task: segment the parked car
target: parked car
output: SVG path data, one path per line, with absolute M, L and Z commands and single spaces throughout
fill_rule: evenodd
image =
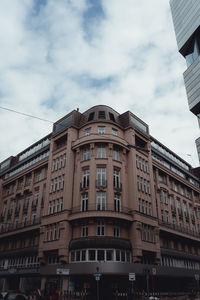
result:
M 154 296 L 151 296 L 150 295 L 149 300 L 159 300 L 159 298 Z
M 9 291 L 5 292 L 1 292 L 0 295 L 0 299 L 7 300 L 26 300 L 28 299 L 27 295 L 21 292 L 15 291 Z

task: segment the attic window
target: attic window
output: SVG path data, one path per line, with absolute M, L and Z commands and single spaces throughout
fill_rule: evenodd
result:
M 90 113 L 89 116 L 88 121 L 92 121 L 94 118 L 94 112 Z
M 105 111 L 99 111 L 98 114 L 98 118 L 101 119 L 105 119 Z
M 109 112 L 109 116 L 111 121 L 115 122 L 114 114 Z

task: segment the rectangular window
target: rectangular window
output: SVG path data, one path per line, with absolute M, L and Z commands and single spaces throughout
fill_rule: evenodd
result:
M 109 261 L 113 261 L 114 257 L 114 255 L 113 250 L 106 250 L 106 260 Z
M 98 118 L 101 119 L 105 119 L 105 111 L 99 111 L 98 114 Z
M 115 169 L 114 168 L 113 180 L 113 184 L 114 188 L 118 188 L 119 190 L 120 186 L 120 171 Z
M 138 191 L 140 191 L 141 190 L 140 177 L 141 176 L 137 176 L 137 183 Z
M 118 130 L 117 130 L 113 128 L 112 129 L 112 134 L 115 136 L 119 135 L 118 134 Z
M 84 193 L 83 195 L 82 193 L 81 200 L 81 210 L 83 211 L 87 211 L 88 209 L 88 193 Z
M 85 169 L 84 171 L 83 169 L 82 178 L 82 188 L 88 188 L 89 186 L 89 169 Z
M 98 127 L 98 134 L 105 134 L 105 127 Z
M 118 212 L 121 210 L 121 207 L 120 194 L 116 193 L 114 195 L 114 210 Z
M 82 226 L 81 231 L 81 236 L 83 237 L 87 237 L 88 235 L 88 226 Z
M 85 135 L 88 136 L 91 134 L 91 128 L 87 128 L 85 131 Z
M 105 234 L 105 228 L 104 221 L 98 221 L 97 224 L 97 236 L 104 236 Z
M 96 207 L 97 210 L 105 210 L 106 208 L 106 193 L 104 192 L 97 192 Z
M 113 230 L 114 236 L 115 237 L 120 237 L 120 227 L 118 226 L 114 226 Z
M 38 204 L 39 194 L 39 190 L 37 190 L 36 192 L 35 190 L 34 201 L 34 205 L 37 205 Z
M 106 158 L 106 147 L 102 145 L 100 145 L 99 147 L 98 145 L 97 154 L 97 158 Z
M 87 148 L 83 149 L 83 160 L 89 160 L 90 158 L 90 148 Z
M 94 250 L 88 250 L 88 260 L 91 261 L 95 261 L 96 259 L 96 251 Z
M 97 260 L 100 261 L 104 261 L 105 259 L 105 250 L 97 250 Z
M 120 161 L 120 151 L 118 149 L 114 149 L 113 152 L 113 159 L 117 161 Z
M 106 187 L 106 168 L 97 168 L 97 184 L 98 188 L 100 186 Z

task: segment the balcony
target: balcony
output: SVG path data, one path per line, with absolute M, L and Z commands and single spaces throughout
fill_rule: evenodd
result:
M 107 180 L 96 180 L 96 188 L 106 188 L 107 186 Z
M 69 212 L 69 217 L 70 221 L 77 220 L 77 219 L 86 218 L 105 217 L 117 219 L 123 219 L 127 221 L 132 221 L 133 215 L 133 213 L 131 209 L 127 207 L 122 206 L 121 205 L 119 209 L 117 206 L 116 208 L 114 204 L 108 204 L 104 203 L 100 204 L 94 203 L 90 203 L 92 204 L 88 204 L 87 209 L 82 209 L 81 205 L 72 208 Z
M 84 185 L 81 181 L 80 186 L 80 191 L 88 190 L 89 188 L 89 180 L 86 185 L 86 182 Z
M 114 189 L 120 192 L 122 191 L 122 183 L 118 183 L 118 184 L 115 183 L 114 185 Z
M 10 232 L 25 228 L 32 226 L 37 225 L 41 223 L 41 219 L 40 218 L 36 219 L 35 218 L 34 222 L 32 221 L 28 221 L 20 223 L 17 223 L 17 227 L 16 224 L 9 224 L 9 227 L 6 223 L 2 226 L 0 234 L 7 233 L 5 232 Z
M 169 229 L 175 230 L 177 232 L 185 233 L 194 237 L 200 238 L 200 233 L 190 229 L 187 228 L 189 227 L 184 227 L 181 225 L 180 227 L 180 225 L 168 223 L 164 221 L 160 220 L 158 220 L 158 224 L 165 227 Z

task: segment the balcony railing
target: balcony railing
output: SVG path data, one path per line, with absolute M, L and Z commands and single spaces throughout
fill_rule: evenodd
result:
M 74 207 L 70 210 L 70 214 L 81 213 L 95 211 L 105 211 L 110 212 L 121 213 L 125 214 L 132 215 L 132 210 L 130 208 L 122 206 L 120 206 L 120 208 L 115 206 L 114 204 L 102 204 L 92 203 L 87 205 L 87 210 L 84 209 L 83 210 L 81 205 Z
M 96 187 L 99 188 L 106 188 L 107 186 L 107 180 L 96 180 Z
M 200 237 L 200 233 L 196 231 L 186 228 L 186 227 L 175 224 L 168 223 L 164 221 L 160 220 L 158 220 L 159 225 L 161 225 L 168 228 L 172 229 L 179 232 L 185 233 L 191 235 L 195 237 Z
M 88 183 L 84 183 L 84 185 L 81 181 L 80 186 L 80 191 L 89 189 L 89 180 Z
M 39 218 L 32 221 L 25 221 L 27 222 L 18 223 L 16 227 L 16 224 L 9 224 L 9 225 L 5 223 L 3 225 L 0 229 L 0 234 L 7 232 L 13 231 L 28 227 L 40 224 L 41 222 L 41 218 Z

